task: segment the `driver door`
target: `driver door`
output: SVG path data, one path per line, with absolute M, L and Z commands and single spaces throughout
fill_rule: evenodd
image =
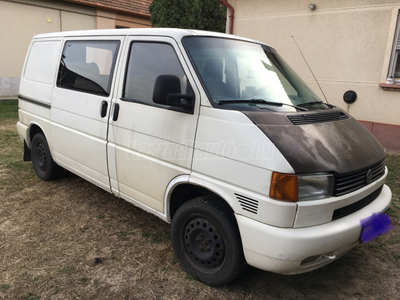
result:
M 169 38 L 155 37 L 131 37 L 128 41 L 125 57 L 125 66 L 121 67 L 125 71 L 119 81 L 118 96 L 113 111 L 113 119 L 110 124 L 109 160 L 115 160 L 115 170 L 110 172 L 112 188 L 119 193 L 122 198 L 131 202 L 139 203 L 144 206 L 160 213 L 164 213 L 163 199 L 168 185 L 177 176 L 190 174 L 191 168 L 195 135 L 198 118 L 199 104 L 199 94 L 195 86 L 175 40 Z M 172 106 L 157 104 L 153 101 L 153 93 L 156 80 L 161 74 L 180 78 L 180 89 L 182 94 L 192 93 L 194 97 L 194 112 L 182 112 Z

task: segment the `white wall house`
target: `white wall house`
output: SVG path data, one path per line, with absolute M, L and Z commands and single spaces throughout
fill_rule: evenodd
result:
M 118 0 L 114 1 L 102 0 L 68 0 L 64 1 L 58 0 L 0 0 L 0 42 L 1 46 L 0 51 L 0 98 L 7 98 L 14 97 L 18 94 L 18 90 L 21 72 L 27 50 L 32 37 L 37 34 L 50 32 L 91 29 L 132 28 L 151 27 L 150 14 L 148 10 L 151 0 Z

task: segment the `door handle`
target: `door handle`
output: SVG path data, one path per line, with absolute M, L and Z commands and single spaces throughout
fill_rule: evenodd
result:
M 107 101 L 103 100 L 101 106 L 101 110 L 100 114 L 103 119 L 105 117 L 107 113 L 107 109 L 108 105 Z
M 120 107 L 118 103 L 114 105 L 113 121 L 117 121 L 119 114 L 119 109 Z

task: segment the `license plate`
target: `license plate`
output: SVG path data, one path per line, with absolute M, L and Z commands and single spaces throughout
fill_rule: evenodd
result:
M 394 228 L 391 221 L 389 215 L 385 214 L 373 214 L 372 216 L 367 218 L 360 221 L 362 228 L 360 238 L 360 242 L 367 243 L 373 240 L 379 236 L 388 232 Z

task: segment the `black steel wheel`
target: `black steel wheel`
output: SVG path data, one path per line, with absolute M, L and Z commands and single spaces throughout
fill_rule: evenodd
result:
M 218 286 L 228 283 L 236 278 L 240 273 L 244 267 L 245 263 L 240 236 L 236 221 L 232 212 L 229 207 L 218 198 L 210 197 L 199 197 L 183 204 L 176 213 L 172 221 L 171 234 L 172 243 L 175 254 L 182 266 L 189 275 L 211 286 Z
M 54 162 L 51 156 L 50 150 L 47 142 L 43 134 L 38 133 L 33 137 L 31 151 L 31 155 L 33 167 L 38 177 L 44 181 L 48 181 L 56 179 L 60 177 L 62 173 L 63 169 Z

